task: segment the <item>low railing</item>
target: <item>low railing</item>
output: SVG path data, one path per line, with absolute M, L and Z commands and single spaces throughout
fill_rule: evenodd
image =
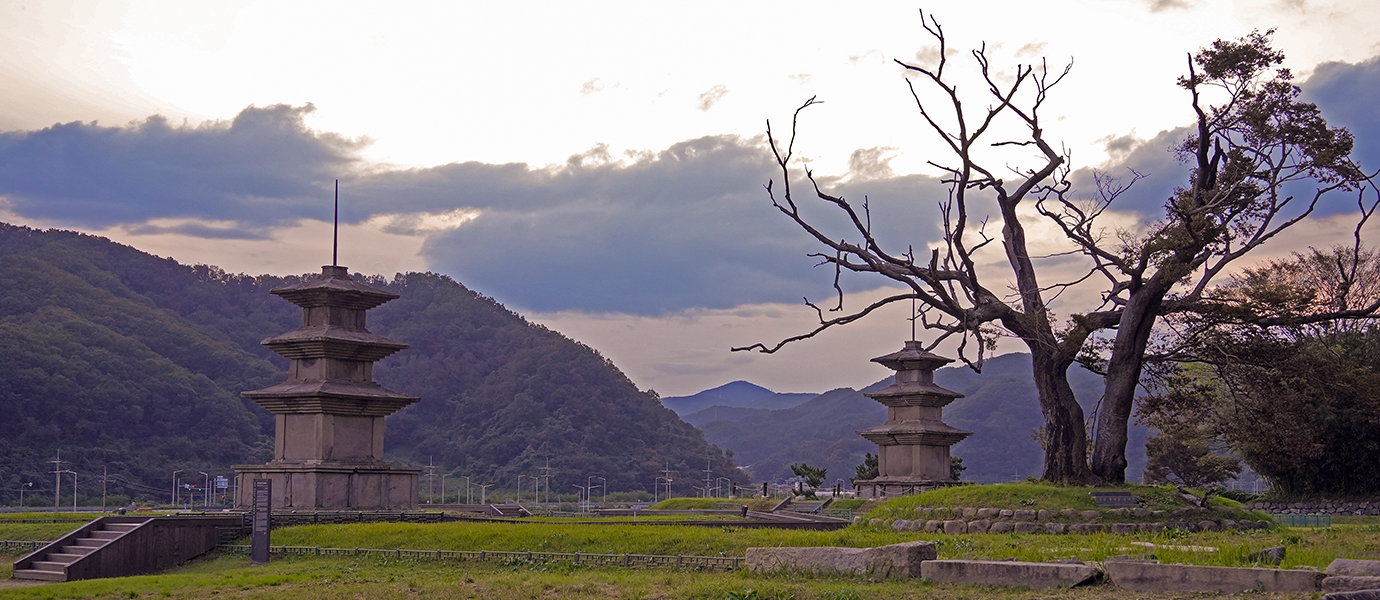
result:
M 1279 525 L 1293 527 L 1330 527 L 1332 523 L 1332 515 L 1306 514 L 1275 514 L 1269 516 Z
M 20 541 L 4 540 L 0 540 L 0 553 L 4 553 L 8 554 L 17 551 L 23 551 L 26 553 L 32 552 L 44 546 L 48 545 L 52 541 L 30 541 L 26 540 Z
M 568 563 L 580 566 L 614 566 L 630 568 L 668 568 L 713 571 L 731 571 L 743 568 L 745 559 L 738 557 L 671 556 L 665 555 L 563 553 L 541 552 L 430 550 L 303 547 L 293 546 L 272 546 L 269 554 L 280 556 L 334 556 L 367 557 L 465 562 L 495 562 L 509 564 L 542 563 Z M 238 553 L 248 553 L 251 547 L 247 545 L 224 545 L 223 550 Z

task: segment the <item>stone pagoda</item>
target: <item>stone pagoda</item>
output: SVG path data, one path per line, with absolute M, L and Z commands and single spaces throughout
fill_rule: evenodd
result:
M 346 267 L 324 266 L 320 277 L 270 291 L 304 309 L 300 328 L 265 340 L 261 343 L 290 361 L 286 382 L 242 394 L 275 415 L 274 459 L 265 465 L 235 465 L 238 481 L 237 507 L 250 507 L 254 479 L 264 478 L 272 481 L 272 507 L 276 510 L 362 510 L 415 508 L 418 502 L 420 468 L 392 467 L 384 461 L 384 417 L 419 400 L 381 387 L 371 379 L 374 363 L 408 346 L 371 333 L 366 327 L 366 312 L 399 296 L 351 280 Z
M 858 431 L 859 435 L 878 445 L 879 476 L 872 480 L 854 482 L 860 497 L 881 498 L 922 492 L 934 488 L 958 484 L 950 475 L 950 447 L 973 433 L 951 427 L 942 421 L 942 407 L 963 395 L 936 385 L 933 380 L 934 370 L 953 360 L 924 351 L 918 341 L 907 341 L 903 350 L 872 360 L 897 372 L 894 384 L 880 391 L 866 395 L 887 407 L 888 420 L 883 424 Z

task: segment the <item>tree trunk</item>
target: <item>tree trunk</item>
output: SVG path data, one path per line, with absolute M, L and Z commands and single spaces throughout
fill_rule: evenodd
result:
M 1158 281 L 1152 279 L 1132 294 L 1122 313 L 1104 381 L 1104 393 L 1097 416 L 1091 466 L 1091 471 L 1106 484 L 1125 483 L 1127 463 L 1126 454 L 1130 420 L 1143 366 L 1144 355 L 1164 294 Z
M 1073 393 L 1067 379 L 1067 370 L 1072 363 L 1071 359 L 1061 359 L 1053 352 L 1038 349 L 1031 343 L 1033 374 L 1044 419 L 1045 448 L 1043 480 L 1068 485 L 1092 485 L 1097 483 L 1097 478 L 1089 469 L 1086 462 L 1087 440 L 1084 424 L 1084 414 Z

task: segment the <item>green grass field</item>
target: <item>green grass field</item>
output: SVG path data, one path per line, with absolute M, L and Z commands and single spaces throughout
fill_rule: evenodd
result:
M 883 525 L 859 525 L 832 532 L 668 525 L 577 525 L 546 522 L 413 524 L 403 523 L 298 526 L 274 530 L 273 545 L 314 547 L 714 556 L 743 556 L 747 548 L 757 546 L 877 546 L 912 540 L 935 541 L 941 558 L 1100 561 L 1120 554 L 1154 554 L 1161 562 L 1254 567 L 1247 554 L 1279 544 L 1287 547 L 1283 567 L 1325 568 L 1335 557 L 1380 560 L 1380 517 L 1338 517 L 1330 529 L 1280 528 L 1265 531 L 1070 535 L 947 535 L 912 531 L 896 532 L 885 526 L 886 519 L 913 513 L 916 506 L 961 506 L 1032 509 L 1069 507 L 1094 510 L 1087 489 L 1024 484 L 956 488 L 888 501 L 869 514 Z M 754 599 L 836 600 L 870 598 L 1034 599 L 1039 598 L 1200 598 L 1200 594 L 1136 595 L 1102 584 L 1081 589 L 1044 591 L 974 586 L 945 586 L 913 581 L 872 581 L 859 577 L 820 577 L 797 574 L 764 575 L 584 567 L 562 562 L 467 563 L 426 559 L 361 557 L 276 557 L 268 566 L 250 567 L 244 554 L 216 553 L 186 566 L 160 575 L 6 588 L 14 555 L 0 562 L 0 598 L 205 598 L 209 596 L 244 598 L 553 598 L 634 598 L 735 600 Z M 81 522 L 39 524 L 16 523 L 0 517 L 0 539 L 53 539 Z M 666 508 L 712 508 L 713 500 L 685 499 Z M 1141 498 L 1143 503 L 1175 508 L 1179 498 Z M 1252 598 L 1307 598 L 1313 595 L 1250 594 Z

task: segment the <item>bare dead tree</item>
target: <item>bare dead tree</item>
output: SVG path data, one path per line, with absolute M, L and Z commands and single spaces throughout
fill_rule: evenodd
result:
M 1190 74 L 1178 83 L 1190 92 L 1198 130 L 1178 149 L 1192 167 L 1189 183 L 1166 202 L 1166 216 L 1143 232 L 1124 232 L 1110 241 L 1100 217 L 1142 176 L 1134 171 L 1125 182 L 1098 175 L 1095 197 L 1079 197 L 1069 181 L 1069 158 L 1046 140 L 1038 114 L 1050 90 L 1068 74 L 1072 64 L 1051 72 L 1046 63 L 1018 66 L 1004 78 L 993 72 L 985 47 L 972 51 L 989 105 L 979 111 L 966 104 L 949 76 L 945 34 L 938 21 L 921 13 L 924 29 L 940 46 L 938 67 L 932 69 L 896 61 L 940 101 L 927 104 L 911 78 L 907 81 L 921 118 L 949 150 L 949 158 L 928 163 L 941 171 L 949 194 L 939 207 L 945 238 L 940 246 L 918 260 L 913 250 L 888 251 L 873 233 L 870 209 L 824 191 L 810 169 L 803 174 L 817 200 L 840 211 L 855 239 L 835 239 L 803 215 L 792 188 L 794 152 L 801 112 L 820 103 L 813 97 L 795 111 L 784 149 L 768 121 L 767 135 L 782 178 L 765 185 L 772 204 L 826 249 L 810 255 L 834 267 L 839 316 L 830 318 L 815 304 L 820 323 L 811 331 L 768 346 L 760 343 L 734 349 L 767 352 L 859 319 L 884 306 L 908 300 L 917 302 L 919 322 L 936 334 L 929 348 L 957 337 L 960 360 L 978 371 L 999 333 L 1020 338 L 1031 352 L 1036 386 L 1045 423 L 1044 480 L 1072 484 L 1124 481 L 1127 428 L 1141 372 L 1152 338 L 1168 349 L 1172 343 L 1156 337 L 1157 320 L 1168 314 L 1213 311 L 1212 284 L 1235 261 L 1310 215 L 1326 195 L 1354 192 L 1364 221 L 1376 208 L 1366 195 L 1371 178 L 1350 161 L 1351 137 L 1345 130 L 1328 128 L 1315 106 L 1299 102 L 1286 70 L 1270 71 L 1283 57 L 1268 46 L 1268 32 L 1234 42 L 1220 41 L 1190 58 Z M 1089 266 L 1084 277 L 1042 284 L 1028 246 L 1022 204 L 1056 225 Z M 1104 373 L 1107 387 L 1096 418 L 1096 441 L 1089 466 L 1084 415 L 1068 384 L 1067 369 L 1077 360 Z M 838 278 L 844 272 L 879 274 L 907 290 L 845 313 Z M 1055 324 L 1047 303 L 1065 289 L 1098 278 L 1107 282 L 1102 305 Z M 1015 293 L 991 286 L 975 254 L 998 240 L 1004 253 Z M 993 167 L 991 149 L 1030 149 L 1027 167 Z M 1310 318 L 1366 317 L 1375 313 L 1374 306 L 1313 314 Z M 980 212 L 992 205 L 1002 223 L 999 235 L 990 236 Z M 1226 92 L 1224 103 L 1206 104 L 1200 92 L 1209 86 Z M 1299 198 L 1285 192 L 1299 182 L 1317 182 L 1313 193 Z M 1111 341 L 1098 340 L 1095 333 L 1114 331 Z

